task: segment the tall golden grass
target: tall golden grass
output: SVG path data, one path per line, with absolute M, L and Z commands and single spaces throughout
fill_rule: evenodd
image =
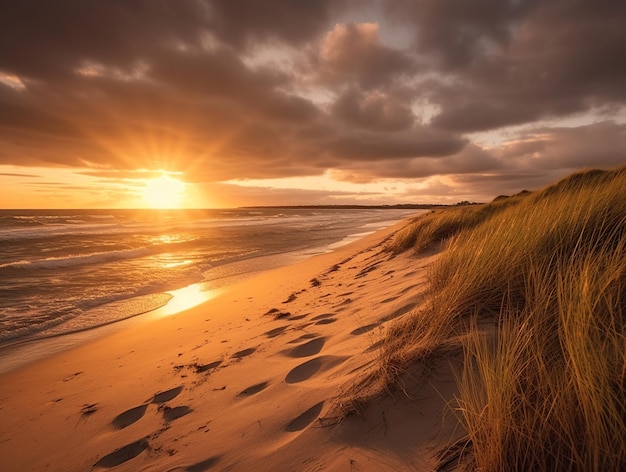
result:
M 391 250 L 398 252 L 412 248 L 419 250 L 444 241 L 444 249 L 431 268 L 429 302 L 413 316 L 390 329 L 378 375 L 388 384 L 416 363 L 426 365 L 453 335 L 463 335 L 464 369 L 459 375 L 458 412 L 469 439 L 463 466 L 469 470 L 598 471 L 626 470 L 626 167 L 610 171 L 588 171 L 575 174 L 541 191 L 498 199 L 484 206 L 438 211 L 416 221 L 393 242 Z

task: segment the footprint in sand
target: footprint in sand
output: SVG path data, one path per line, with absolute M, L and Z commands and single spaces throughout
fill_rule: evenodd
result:
M 289 326 L 290 325 L 286 325 L 271 330 L 264 333 L 265 336 L 269 338 L 273 338 L 278 336 L 284 333 L 285 331 Z
M 169 401 L 177 397 L 183 389 L 182 385 L 165 391 L 156 393 L 152 398 L 148 400 L 143 404 L 129 409 L 116 416 L 112 421 L 112 425 L 117 429 L 123 429 L 138 421 L 144 416 L 149 404 L 161 404 Z
M 216 368 L 222 364 L 222 360 L 218 360 L 207 364 L 198 364 L 196 363 L 191 366 L 195 368 L 195 373 L 202 373 Z
M 166 391 L 156 393 L 151 400 L 149 400 L 150 403 L 159 404 L 164 403 L 171 400 L 175 398 L 180 394 L 183 389 L 182 385 L 175 387 Z
M 358 328 L 354 330 L 349 334 L 353 335 L 360 335 L 370 331 L 376 328 L 376 327 L 380 326 L 381 323 L 372 323 L 374 324 L 369 324 Z
M 171 407 L 166 406 L 162 409 L 163 413 L 163 417 L 166 422 L 170 422 L 182 417 L 192 412 L 193 411 L 189 406 L 185 406 Z
M 307 342 L 294 348 L 285 351 L 285 354 L 290 357 L 297 358 L 305 357 L 309 357 L 319 353 L 322 349 L 324 345 L 327 338 L 325 337 L 318 337 Z
M 341 307 L 349 304 L 352 303 L 353 300 L 350 298 L 346 298 L 346 299 L 339 303 L 335 305 L 334 304 L 334 308 Z
M 148 404 L 144 404 L 125 411 L 114 418 L 112 422 L 113 426 L 117 429 L 122 429 L 134 423 L 143 417 L 146 411 Z
M 285 432 L 294 432 L 301 431 L 314 421 L 319 415 L 324 405 L 324 401 L 322 401 L 307 410 L 299 416 L 291 421 L 285 428 Z
M 251 396 L 262 391 L 263 390 L 269 385 L 269 382 L 265 381 L 267 382 L 262 382 L 251 386 L 241 391 L 237 396 Z
M 248 356 L 255 352 L 257 348 L 249 348 L 237 352 L 231 356 L 231 358 L 236 359 L 240 359 L 244 357 Z
M 347 359 L 347 357 L 337 356 L 321 356 L 303 363 L 292 369 L 285 378 L 285 382 L 290 384 L 297 383 L 307 380 L 314 376 L 317 373 L 331 368 Z
M 116 450 L 113 452 L 103 457 L 98 462 L 94 463 L 94 467 L 103 468 L 113 468 L 138 456 L 140 453 L 149 448 L 149 444 L 146 438 L 141 439 Z
M 202 461 L 189 466 L 183 465 L 168 469 L 164 472 L 205 472 L 212 468 L 221 460 L 222 456 L 217 455 L 208 458 Z
M 288 342 L 288 344 L 294 344 L 303 342 L 303 341 L 318 337 L 319 335 L 320 334 L 312 333 L 308 333 L 310 334 L 305 334 L 293 340 Z
M 222 456 L 214 456 L 192 465 L 184 469 L 185 472 L 204 472 L 211 468 L 218 463 Z
M 390 314 L 381 318 L 380 317 L 380 322 L 386 322 L 392 320 L 401 316 L 410 311 L 416 307 L 416 303 L 410 303 L 396 310 Z

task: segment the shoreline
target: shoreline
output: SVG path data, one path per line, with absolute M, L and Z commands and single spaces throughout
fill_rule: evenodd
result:
M 330 252 L 262 273 L 224 289 L 218 296 L 189 310 L 136 324 L 123 330 L 0 375 L 0 454 L 9 470 L 102 470 L 131 471 L 250 470 L 339 470 L 358 463 L 359 470 L 412 470 L 430 462 L 426 449 L 449 439 L 448 432 L 440 432 L 439 403 L 425 416 L 414 408 L 407 412 L 391 404 L 383 415 L 401 415 L 400 430 L 391 425 L 383 431 L 379 419 L 349 421 L 339 429 L 320 428 L 319 418 L 329 415 L 341 391 L 377 363 L 377 346 L 388 324 L 411 313 L 422 300 L 429 257 L 393 256 L 384 250 L 385 241 L 407 223 L 407 219 Z M 420 431 L 407 447 L 407 425 Z
M 136 323 L 171 315 L 187 310 L 213 298 L 224 289 L 263 272 L 300 262 L 317 255 L 328 253 L 407 219 L 401 220 L 389 220 L 372 224 L 373 230 L 347 235 L 341 240 L 322 246 L 301 250 L 277 253 L 231 263 L 232 268 L 240 265 L 249 267 L 252 262 L 252 269 L 195 283 L 171 290 L 156 293 L 151 295 L 171 295 L 170 299 L 162 306 L 94 326 L 42 336 L 28 336 L 8 340 L 0 345 L 0 374 L 16 369 L 36 361 L 109 335 L 132 326 Z

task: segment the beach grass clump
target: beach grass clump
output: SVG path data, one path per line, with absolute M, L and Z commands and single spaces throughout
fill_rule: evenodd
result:
M 575 174 L 541 191 L 498 199 L 479 208 L 468 209 L 472 214 L 455 209 L 424 217 L 432 220 L 414 223 L 412 229 L 427 235 L 403 235 L 402 246 L 422 247 L 422 238 L 433 240 L 433 235 L 447 234 L 443 251 L 431 267 L 429 299 L 420 310 L 390 329 L 381 354 L 381 385 L 393 385 L 393 378 L 420 365 L 424 369 L 452 338 L 461 339 L 464 350 L 463 371 L 459 376 L 458 411 L 468 438 L 464 464 L 470 470 L 556 470 L 581 471 L 626 470 L 626 285 L 626 167 L 610 171 L 588 171 Z
M 507 208 L 516 205 L 529 193 L 523 192 L 513 196 L 500 196 L 488 205 L 476 205 L 453 207 L 441 210 L 435 210 L 419 217 L 397 233 L 390 245 L 389 250 L 396 254 L 409 250 L 413 250 L 418 253 L 444 242 L 461 231 L 475 227 Z
M 528 299 L 523 307 L 506 304 L 498 319 L 498 329 L 489 335 L 473 329 L 465 344 L 465 368 L 460 378 L 458 408 L 472 445 L 470 459 L 471 469 L 488 470 L 556 470 L 581 471 L 625 470 L 626 452 L 623 447 L 626 435 L 626 346 L 624 308 L 626 304 L 626 249 L 623 242 L 617 248 L 607 245 L 592 255 L 576 253 L 548 273 L 542 268 L 532 268 L 527 277 Z

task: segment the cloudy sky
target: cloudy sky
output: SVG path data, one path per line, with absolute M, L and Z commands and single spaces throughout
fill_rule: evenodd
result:
M 5 208 L 52 207 L 145 207 L 145 185 L 164 175 L 172 181 L 185 182 L 181 206 L 222 207 L 249 205 L 487 201 L 498 195 L 539 188 L 579 168 L 626 165 L 626 2 L 619 0 L 5 0 L 0 3 L 0 206 Z

